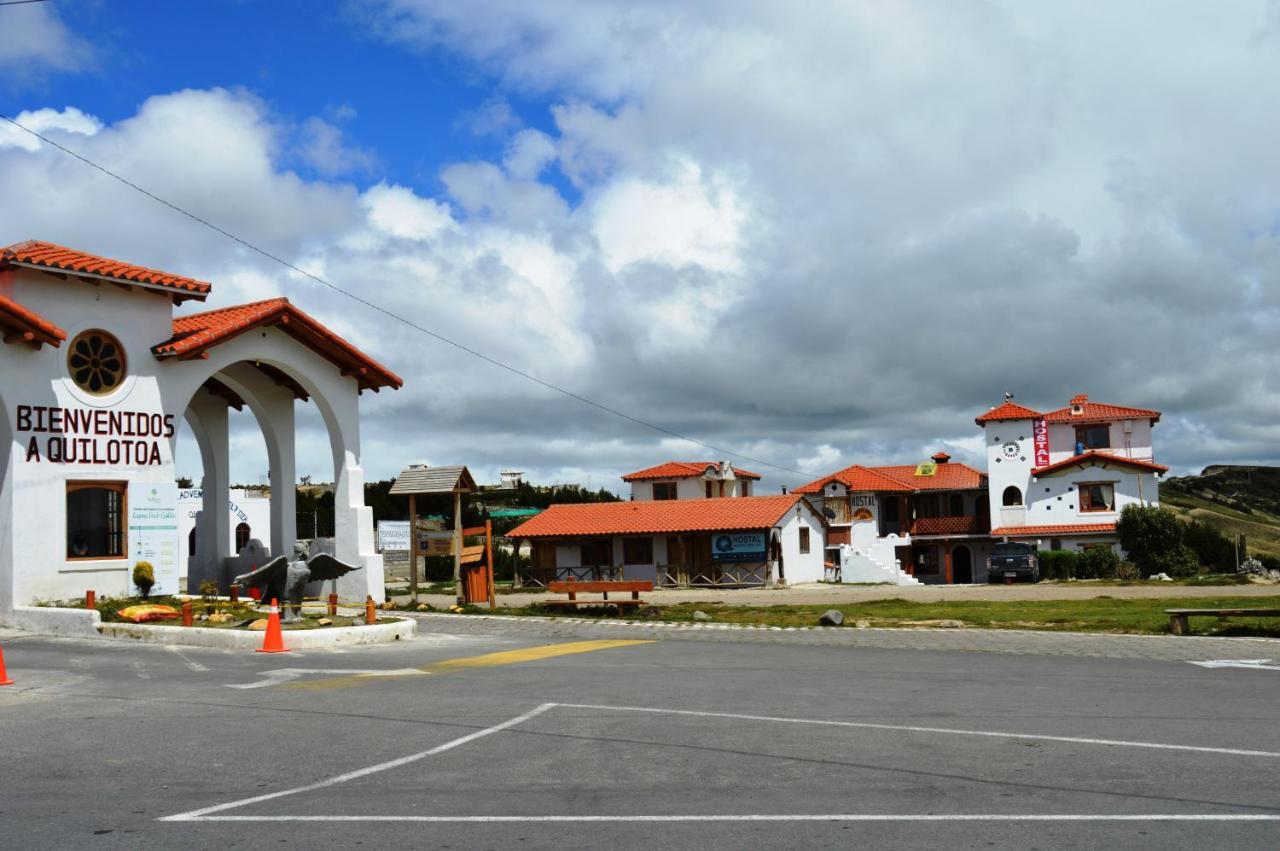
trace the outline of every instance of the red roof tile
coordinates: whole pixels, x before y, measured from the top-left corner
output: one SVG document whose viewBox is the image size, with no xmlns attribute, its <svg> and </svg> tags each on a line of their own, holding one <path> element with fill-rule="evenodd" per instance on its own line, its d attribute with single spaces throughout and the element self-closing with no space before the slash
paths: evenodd
<svg viewBox="0 0 1280 851">
<path fill-rule="evenodd" d="M 838 481 L 852 491 L 905 492 L 940 490 L 964 490 L 981 488 L 985 483 L 985 475 L 964 463 L 937 463 L 935 476 L 916 476 L 916 465 L 901 465 L 874 467 L 855 465 L 794 489 L 798 493 L 820 493 L 831 481 Z"/>
<path fill-rule="evenodd" d="M 8 265 L 91 275 L 118 282 L 157 288 L 177 294 L 180 299 L 191 298 L 202 300 L 210 293 L 210 283 L 95 255 L 46 242 L 30 240 L 0 249 L 0 267 Z"/>
<path fill-rule="evenodd" d="M 1128 419 L 1149 419 L 1154 423 L 1159 421 L 1161 412 L 1153 410 L 1127 407 L 1101 403 L 1089 402 L 1087 396 L 1081 395 L 1073 398 L 1067 407 L 1049 412 L 1043 415 L 1047 422 L 1058 423 L 1086 423 L 1109 422 Z M 1081 409 L 1080 413 L 1073 413 L 1073 408 L 1077 404 Z"/>
<path fill-rule="evenodd" d="M 1041 414 L 1033 410 L 1009 401 L 1007 401 L 977 417 L 975 421 L 979 426 L 987 422 L 1014 420 L 1038 419 Z"/>
<path fill-rule="evenodd" d="M 622 476 L 623 481 L 633 481 L 674 478 L 699 477 L 705 473 L 709 467 L 718 469 L 718 462 L 684 462 L 674 461 L 664 463 Z M 754 479 L 758 480 L 762 478 L 760 474 L 734 467 L 733 472 L 737 478 Z"/>
<path fill-rule="evenodd" d="M 47 344 L 57 347 L 66 339 L 65 331 L 33 311 L 21 305 L 4 295 L 0 295 L 0 329 L 5 330 L 3 341 L 13 343 L 24 342 L 37 348 L 42 344 Z"/>
<path fill-rule="evenodd" d="M 1168 467 L 1148 461 L 1128 458 L 1102 451 L 1091 450 L 1045 467 L 1032 469 L 1032 475 L 1038 476 L 1056 472 L 1065 468 L 1079 464 L 1115 464 L 1123 466 L 1129 466 L 1143 470 L 1161 473 L 1168 472 Z"/>
<path fill-rule="evenodd" d="M 156 357 L 176 357 L 187 359 L 198 357 L 209 349 L 254 328 L 276 326 L 332 362 L 357 380 L 362 389 L 387 386 L 398 388 L 403 385 L 402 379 L 289 302 L 287 298 L 278 298 L 179 317 L 173 320 L 173 337 L 153 347 Z"/>
<path fill-rule="evenodd" d="M 998 527 L 991 531 L 992 537 L 1022 537 L 1061 536 L 1111 533 L 1115 531 L 1116 523 L 1106 523 L 1081 524 L 1073 525 L 1049 525 Z"/>
<path fill-rule="evenodd" d="M 749 497 L 553 505 L 508 533 L 512 538 L 552 538 L 628 534 L 664 534 L 742 530 L 759 530 L 772 528 L 804 498 L 797 494 Z"/>
</svg>

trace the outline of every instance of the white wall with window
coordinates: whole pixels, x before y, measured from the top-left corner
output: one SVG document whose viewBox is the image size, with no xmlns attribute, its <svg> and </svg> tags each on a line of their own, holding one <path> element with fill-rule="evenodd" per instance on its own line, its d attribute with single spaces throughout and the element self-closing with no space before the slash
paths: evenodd
<svg viewBox="0 0 1280 851">
<path fill-rule="evenodd" d="M 1110 452 L 1114 454 L 1141 460 L 1153 460 L 1151 423 L 1149 419 L 1133 419 L 1099 423 L 1049 423 L 1050 462 L 1056 463 L 1078 454 L 1079 449 Z"/>
<path fill-rule="evenodd" d="M 1030 484 L 1026 516 L 1028 525 L 1112 523 L 1116 521 L 1125 506 L 1131 504 L 1158 504 L 1158 481 L 1151 472 L 1141 472 L 1114 464 L 1106 464 L 1094 462 L 1037 478 Z"/>
</svg>

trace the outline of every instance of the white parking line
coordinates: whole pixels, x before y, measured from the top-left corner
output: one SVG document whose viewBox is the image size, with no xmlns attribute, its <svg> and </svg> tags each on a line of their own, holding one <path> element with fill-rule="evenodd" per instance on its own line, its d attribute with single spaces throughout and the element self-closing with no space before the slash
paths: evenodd
<svg viewBox="0 0 1280 851">
<path fill-rule="evenodd" d="M 843 721 L 781 717 L 719 712 L 592 704 L 544 703 L 521 715 L 422 752 L 342 774 L 304 786 L 225 803 L 158 819 L 167 822 L 214 821 L 237 822 L 416 822 L 439 823 L 638 822 L 795 822 L 820 821 L 879 822 L 941 822 L 1080 821 L 1105 822 L 1201 821 L 1212 822 L 1280 821 L 1280 813 L 1092 813 L 1036 814 L 997 813 L 979 814 L 912 813 L 902 814 L 715 814 L 468 816 L 400 815 L 214 815 L 221 812 L 292 795 L 322 789 L 416 762 L 528 721 L 554 708 L 654 714 L 934 734 L 989 737 L 1207 753 L 1279 759 L 1280 752 L 1120 740 Z"/>
</svg>

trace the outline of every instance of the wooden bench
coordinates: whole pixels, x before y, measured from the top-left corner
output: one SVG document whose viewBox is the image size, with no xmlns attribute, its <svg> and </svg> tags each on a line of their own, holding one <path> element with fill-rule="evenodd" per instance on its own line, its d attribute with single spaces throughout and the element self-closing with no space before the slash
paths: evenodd
<svg viewBox="0 0 1280 851">
<path fill-rule="evenodd" d="M 1190 632 L 1188 618 L 1197 616 L 1230 617 L 1280 617 L 1280 609 L 1165 609 L 1165 614 L 1169 615 L 1171 632 L 1175 635 L 1186 635 Z"/>
<path fill-rule="evenodd" d="M 629 606 L 638 607 L 646 603 L 639 598 L 640 592 L 648 592 L 653 590 L 653 582 L 648 580 L 638 581 L 585 581 L 568 580 L 564 581 L 553 581 L 548 584 L 548 591 L 552 593 L 566 593 L 569 599 L 561 600 L 545 600 L 544 605 L 561 606 L 591 606 L 614 605 L 622 609 Z M 577 594 L 583 593 L 602 594 L 602 599 L 579 599 Z M 609 599 L 609 593 L 628 593 L 632 596 L 628 599 Z"/>
</svg>

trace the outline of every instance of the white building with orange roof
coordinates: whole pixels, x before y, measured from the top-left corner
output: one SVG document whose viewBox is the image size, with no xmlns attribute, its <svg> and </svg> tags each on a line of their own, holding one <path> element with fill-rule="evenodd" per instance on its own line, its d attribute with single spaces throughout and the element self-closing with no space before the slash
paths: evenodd
<svg viewBox="0 0 1280 851">
<path fill-rule="evenodd" d="M 1095 546 L 1117 547 L 1116 523 L 1125 505 L 1159 505 L 1159 479 L 1168 469 L 1154 460 L 1152 431 L 1161 414 L 1154 410 L 1093 402 L 1083 393 L 1072 398 L 1067 406 L 1042 413 L 1015 403 L 1008 394 L 1002 404 L 975 418 L 976 423 L 983 428 L 989 479 L 993 539 L 1030 542 L 1045 550 L 1077 550 Z"/>
<path fill-rule="evenodd" d="M 868 466 L 854 465 L 814 481 L 794 490 L 810 497 L 822 509 L 828 521 L 827 553 L 830 577 L 841 582 L 944 583 L 985 582 L 985 561 L 990 545 L 990 519 L 986 475 L 940 451 L 927 462 L 916 465 Z"/>
<path fill-rule="evenodd" d="M 131 567 L 144 559 L 155 566 L 157 593 L 177 592 L 184 572 L 190 589 L 211 578 L 225 591 L 235 565 L 229 561 L 236 538 L 229 511 L 229 408 L 250 408 L 264 434 L 271 474 L 270 521 L 259 524 L 268 551 L 293 557 L 295 522 L 294 404 L 316 404 L 326 425 L 334 464 L 336 557 L 364 568 L 339 580 L 337 592 L 348 601 L 383 596 L 383 567 L 374 547 L 371 510 L 364 505 L 358 402 L 362 391 L 401 387 L 401 378 L 283 298 L 174 317 L 174 306 L 209 297 L 210 283 L 34 240 L 0 249 L 0 446 L 0 622 L 22 624 L 23 608 L 34 601 L 80 597 L 90 588 L 100 595 L 132 594 Z M 202 506 L 196 519 L 194 541 L 180 540 L 179 501 L 173 461 L 181 422 L 189 423 L 203 461 Z"/>
<path fill-rule="evenodd" d="M 732 466 L 728 461 L 704 462 L 670 461 L 625 475 L 621 478 L 630 485 L 632 501 L 702 499 L 751 496 L 761 475 Z"/>
</svg>

